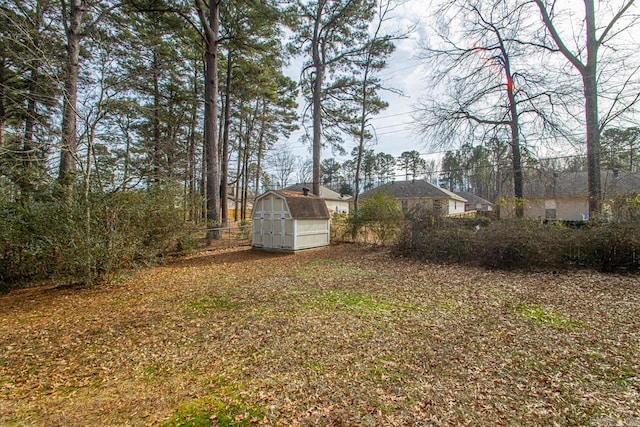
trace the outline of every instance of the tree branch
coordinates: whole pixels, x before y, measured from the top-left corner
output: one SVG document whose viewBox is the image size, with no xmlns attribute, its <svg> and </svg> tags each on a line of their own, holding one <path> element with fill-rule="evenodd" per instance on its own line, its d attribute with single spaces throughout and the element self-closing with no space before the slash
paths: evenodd
<svg viewBox="0 0 640 427">
<path fill-rule="evenodd" d="M 560 52 L 583 74 L 586 72 L 586 68 L 584 64 L 567 48 L 554 25 L 542 0 L 534 0 L 538 7 L 542 16 L 545 26 L 550 33 Z"/>
<path fill-rule="evenodd" d="M 619 10 L 617 14 L 614 16 L 605 29 L 598 40 L 598 45 L 603 44 L 605 40 L 607 35 L 611 30 L 615 24 L 633 4 L 635 0 L 629 0 L 629 2 Z"/>
</svg>

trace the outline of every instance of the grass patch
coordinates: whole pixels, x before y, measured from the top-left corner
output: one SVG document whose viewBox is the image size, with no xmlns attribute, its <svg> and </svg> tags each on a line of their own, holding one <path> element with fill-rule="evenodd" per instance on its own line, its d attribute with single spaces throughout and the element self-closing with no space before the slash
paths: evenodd
<svg viewBox="0 0 640 427">
<path fill-rule="evenodd" d="M 372 316 L 389 314 L 399 307 L 381 297 L 358 292 L 347 292 L 331 291 L 329 292 L 320 292 L 315 295 L 312 301 L 307 304 L 307 308 L 322 308 L 329 311 L 345 311 L 357 315 L 367 315 Z"/>
<path fill-rule="evenodd" d="M 369 277 L 371 274 L 367 271 L 340 261 L 334 259 L 324 258 L 315 258 L 306 263 L 302 269 L 298 270 L 297 274 L 299 278 L 303 279 L 314 278 L 325 278 L 329 279 L 342 278 L 360 278 Z"/>
<path fill-rule="evenodd" d="M 235 301 L 222 297 L 206 297 L 190 303 L 187 306 L 188 309 L 202 313 L 205 313 L 211 310 L 226 311 L 233 310 L 241 306 L 240 302 Z"/>
<path fill-rule="evenodd" d="M 169 420 L 165 421 L 162 425 L 164 427 L 208 427 L 212 426 L 227 427 L 239 427 L 252 425 L 261 421 L 264 417 L 264 411 L 260 409 L 246 406 L 238 403 L 227 404 L 219 400 L 205 399 L 195 399 L 183 403 L 176 410 Z"/>
<path fill-rule="evenodd" d="M 572 330 L 583 324 L 581 322 L 569 319 L 557 312 L 548 310 L 537 304 L 528 304 L 520 303 L 513 308 L 514 312 L 518 313 L 528 319 L 535 321 L 536 323 L 545 324 L 561 329 Z"/>
<path fill-rule="evenodd" d="M 143 368 L 142 372 L 145 380 L 150 381 L 157 381 L 170 375 L 170 368 L 163 362 L 159 361 L 151 364 Z"/>
</svg>

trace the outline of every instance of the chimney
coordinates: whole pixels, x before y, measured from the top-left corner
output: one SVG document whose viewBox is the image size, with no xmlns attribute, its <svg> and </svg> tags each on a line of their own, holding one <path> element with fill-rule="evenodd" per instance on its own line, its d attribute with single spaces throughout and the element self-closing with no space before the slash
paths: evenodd
<svg viewBox="0 0 640 427">
<path fill-rule="evenodd" d="M 307 187 L 303 187 L 302 190 L 304 196 L 308 196 L 309 194 L 310 189 Z"/>
</svg>

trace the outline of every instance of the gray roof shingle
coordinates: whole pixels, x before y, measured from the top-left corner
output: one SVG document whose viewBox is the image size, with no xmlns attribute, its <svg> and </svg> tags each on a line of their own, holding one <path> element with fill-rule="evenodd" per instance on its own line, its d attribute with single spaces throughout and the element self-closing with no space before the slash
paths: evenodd
<svg viewBox="0 0 640 427">
<path fill-rule="evenodd" d="M 563 197 L 588 196 L 587 177 L 587 171 L 580 172 L 546 173 L 541 172 L 538 176 L 525 180 L 524 185 L 524 197 Z M 601 172 L 601 182 L 603 195 L 611 196 L 640 191 L 640 173 L 628 171 L 619 171 L 605 170 Z"/>
<path fill-rule="evenodd" d="M 320 198 L 327 200 L 335 200 L 337 201 L 350 200 L 352 196 L 343 196 L 336 192 L 324 186 L 320 186 Z M 296 184 L 285 188 L 285 190 L 289 190 L 298 192 L 302 192 L 304 187 L 312 189 L 312 183 L 299 183 L 301 184 Z"/>
<path fill-rule="evenodd" d="M 300 219 L 329 219 L 330 215 L 324 200 L 310 193 L 306 196 L 300 192 L 285 190 L 273 190 L 273 192 L 285 198 L 291 214 L 293 218 Z"/>
<path fill-rule="evenodd" d="M 429 183 L 425 180 L 417 180 L 413 181 L 399 181 L 380 185 L 380 186 L 363 194 L 360 198 L 365 198 L 376 191 L 384 191 L 398 199 L 418 198 L 441 199 L 443 198 L 456 200 L 464 202 L 467 201 L 464 198 L 452 192 Z"/>
<path fill-rule="evenodd" d="M 492 203 L 491 202 L 472 193 L 464 191 L 458 191 L 454 193 L 465 199 L 466 199 L 468 204 L 477 205 L 477 204 L 486 205 L 492 205 Z"/>
</svg>

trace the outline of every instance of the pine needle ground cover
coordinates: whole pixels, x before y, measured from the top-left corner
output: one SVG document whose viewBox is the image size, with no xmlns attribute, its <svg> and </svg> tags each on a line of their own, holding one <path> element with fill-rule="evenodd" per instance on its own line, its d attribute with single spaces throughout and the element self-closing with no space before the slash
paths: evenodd
<svg viewBox="0 0 640 427">
<path fill-rule="evenodd" d="M 114 284 L 85 289 L 41 287 L 21 290 L 0 296 L 0 425 L 158 425 L 162 426 L 323 425 L 640 425 L 640 278 L 633 276 L 617 276 L 586 272 L 562 274 L 499 272 L 479 269 L 418 263 L 391 257 L 385 250 L 343 245 L 290 255 L 255 252 L 245 248 L 219 249 L 198 254 L 165 266 L 141 271 Z"/>
</svg>

